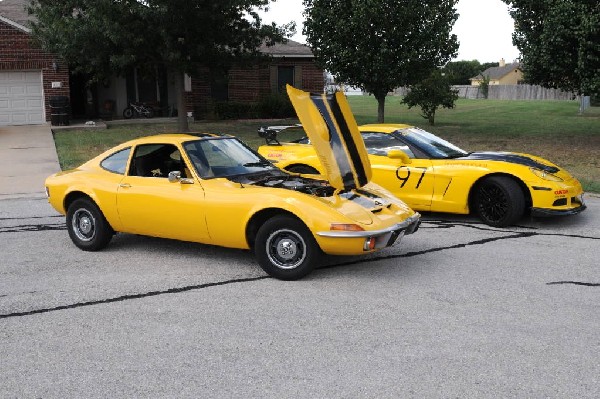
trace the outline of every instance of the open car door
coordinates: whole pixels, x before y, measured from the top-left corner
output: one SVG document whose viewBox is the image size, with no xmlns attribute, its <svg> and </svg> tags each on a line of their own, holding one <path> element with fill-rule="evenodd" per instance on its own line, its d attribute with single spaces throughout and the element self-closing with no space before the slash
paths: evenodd
<svg viewBox="0 0 600 399">
<path fill-rule="evenodd" d="M 371 167 L 366 148 L 344 93 L 338 92 L 332 95 L 318 94 L 311 94 L 294 88 L 288 85 L 287 90 L 289 97 L 304 128 L 314 147 L 327 179 L 334 188 L 342 190 L 349 190 L 365 186 L 371 179 Z"/>
</svg>

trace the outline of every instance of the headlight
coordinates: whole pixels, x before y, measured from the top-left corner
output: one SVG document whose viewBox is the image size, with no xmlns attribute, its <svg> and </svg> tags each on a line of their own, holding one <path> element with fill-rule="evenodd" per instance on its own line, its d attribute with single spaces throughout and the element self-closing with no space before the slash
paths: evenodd
<svg viewBox="0 0 600 399">
<path fill-rule="evenodd" d="M 544 180 L 551 181 L 560 182 L 564 180 L 552 174 L 546 172 L 542 170 L 535 168 L 531 167 L 533 168 L 530 168 L 531 172 L 538 177 Z"/>
</svg>

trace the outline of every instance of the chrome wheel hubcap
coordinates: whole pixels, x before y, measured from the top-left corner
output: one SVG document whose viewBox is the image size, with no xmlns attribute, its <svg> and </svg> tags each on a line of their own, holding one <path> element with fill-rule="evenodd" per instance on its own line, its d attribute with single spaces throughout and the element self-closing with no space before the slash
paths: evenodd
<svg viewBox="0 0 600 399">
<path fill-rule="evenodd" d="M 280 229 L 270 234 L 266 242 L 266 249 L 267 255 L 272 264 L 281 269 L 294 269 L 302 264 L 306 257 L 306 245 L 301 235 L 292 230 L 286 229 Z"/>
<path fill-rule="evenodd" d="M 73 215 L 72 222 L 72 229 L 74 233 L 79 240 L 87 242 L 92 240 L 95 235 L 95 220 L 93 216 L 87 209 L 81 208 L 76 211 Z"/>
<path fill-rule="evenodd" d="M 277 250 L 278 254 L 282 259 L 289 260 L 294 258 L 297 252 L 297 248 L 295 243 L 289 239 L 285 239 L 280 241 L 277 245 Z"/>
</svg>

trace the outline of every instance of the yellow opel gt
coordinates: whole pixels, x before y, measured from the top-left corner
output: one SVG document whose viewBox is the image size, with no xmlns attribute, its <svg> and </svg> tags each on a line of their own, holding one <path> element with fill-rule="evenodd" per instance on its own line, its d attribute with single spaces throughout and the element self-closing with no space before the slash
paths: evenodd
<svg viewBox="0 0 600 399">
<path fill-rule="evenodd" d="M 282 171 L 234 137 L 209 134 L 166 134 L 135 139 L 115 147 L 74 169 L 52 175 L 45 182 L 50 204 L 59 212 L 66 215 L 68 233 L 74 244 L 83 250 L 94 251 L 104 248 L 116 232 L 130 233 L 244 249 L 253 249 L 259 264 L 269 274 L 280 279 L 292 280 L 300 278 L 311 272 L 323 253 L 335 255 L 353 255 L 369 253 L 399 243 L 402 235 L 414 233 L 420 221 L 419 215 L 390 193 L 373 183 L 359 179 L 357 170 L 364 169 L 359 158 L 342 162 L 347 169 L 335 167 L 337 175 L 329 176 L 333 182 L 344 181 L 342 187 L 322 178 L 312 178 Z M 339 131 L 337 122 L 326 126 L 340 137 L 339 143 L 367 153 L 361 141 L 353 142 L 353 136 Z M 304 98 L 297 106 L 314 113 L 312 100 Z M 336 104 L 336 97 L 321 98 L 324 103 Z M 354 135 L 360 137 L 356 126 Z"/>
<path fill-rule="evenodd" d="M 527 210 L 533 216 L 571 215 L 585 210 L 583 192 L 580 182 L 563 169 L 544 159 L 532 155 L 506 152 L 467 152 L 429 132 L 413 126 L 398 124 L 371 124 L 358 126 L 366 145 L 373 173 L 372 181 L 386 188 L 415 210 L 464 214 L 475 213 L 488 225 L 502 227 L 516 223 Z M 290 142 L 280 143 L 277 137 L 286 133 L 302 137 L 302 125 L 262 128 L 259 134 L 266 139 L 267 145 L 259 147 L 258 152 L 284 170 L 306 174 L 320 174 L 324 170 L 307 136 Z"/>
</svg>

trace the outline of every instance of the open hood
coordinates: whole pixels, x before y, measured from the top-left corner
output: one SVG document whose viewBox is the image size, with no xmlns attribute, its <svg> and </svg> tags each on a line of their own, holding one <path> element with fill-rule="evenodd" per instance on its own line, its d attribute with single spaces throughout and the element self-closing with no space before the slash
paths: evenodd
<svg viewBox="0 0 600 399">
<path fill-rule="evenodd" d="M 311 94 L 287 85 L 287 92 L 303 127 L 316 151 L 317 155 L 326 174 L 326 178 L 335 189 L 348 190 L 358 188 L 367 184 L 371 178 L 371 167 L 366 148 L 348 103 L 344 94 L 339 92 L 332 95 Z"/>
</svg>

